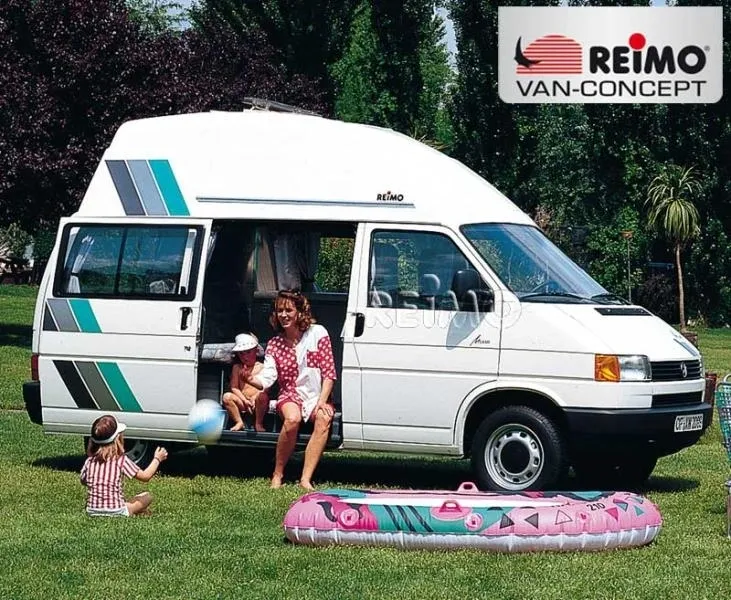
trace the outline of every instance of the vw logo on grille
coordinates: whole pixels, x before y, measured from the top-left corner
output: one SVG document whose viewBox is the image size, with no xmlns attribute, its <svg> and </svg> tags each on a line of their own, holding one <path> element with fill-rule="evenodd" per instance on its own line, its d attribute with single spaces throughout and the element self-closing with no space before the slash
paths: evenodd
<svg viewBox="0 0 731 600">
<path fill-rule="evenodd" d="M 681 363 L 680 366 L 681 377 L 684 379 L 687 378 L 688 374 L 688 369 L 686 363 Z"/>
</svg>

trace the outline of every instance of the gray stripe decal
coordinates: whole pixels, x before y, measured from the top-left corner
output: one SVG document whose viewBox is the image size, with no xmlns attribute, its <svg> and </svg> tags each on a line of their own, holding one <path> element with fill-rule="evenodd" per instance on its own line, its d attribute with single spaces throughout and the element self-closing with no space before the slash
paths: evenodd
<svg viewBox="0 0 731 600">
<path fill-rule="evenodd" d="M 78 361 L 74 363 L 95 402 L 101 410 L 119 411 L 120 409 L 106 385 L 95 363 Z"/>
<path fill-rule="evenodd" d="M 131 160 L 127 162 L 131 175 L 136 185 L 147 215 L 158 216 L 167 216 L 168 212 L 166 208 L 155 181 L 148 163 L 144 160 Z"/>
<path fill-rule="evenodd" d="M 126 215 L 138 215 L 143 216 L 145 213 L 131 177 L 124 161 L 116 160 L 108 160 L 106 163 L 114 184 L 123 206 Z"/>
<path fill-rule="evenodd" d="M 198 202 L 234 203 L 265 204 L 285 205 L 330 206 L 362 208 L 413 208 L 416 206 L 411 202 L 393 202 L 359 201 L 333 200 L 298 199 L 234 198 L 197 197 Z"/>
<path fill-rule="evenodd" d="M 47 302 L 52 314 L 54 317 L 60 331 L 78 332 L 79 329 L 69 305 L 67 301 L 62 299 L 49 299 Z"/>
<path fill-rule="evenodd" d="M 48 331 L 58 331 L 58 327 L 56 325 L 54 321 L 47 302 L 44 307 L 43 330 Z"/>
</svg>

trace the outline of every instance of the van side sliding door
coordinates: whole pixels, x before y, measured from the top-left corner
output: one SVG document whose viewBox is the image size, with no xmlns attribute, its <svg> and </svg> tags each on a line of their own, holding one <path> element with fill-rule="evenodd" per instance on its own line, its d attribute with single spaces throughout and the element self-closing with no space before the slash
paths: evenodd
<svg viewBox="0 0 731 600">
<path fill-rule="evenodd" d="M 129 426 L 129 437 L 187 439 L 187 414 L 196 399 L 197 362 L 203 281 L 212 220 L 140 217 L 119 219 L 103 218 L 74 218 L 62 220 L 54 274 L 44 306 L 39 343 L 39 367 L 44 428 L 48 431 L 86 433 L 93 418 L 104 413 L 114 413 Z"/>
</svg>

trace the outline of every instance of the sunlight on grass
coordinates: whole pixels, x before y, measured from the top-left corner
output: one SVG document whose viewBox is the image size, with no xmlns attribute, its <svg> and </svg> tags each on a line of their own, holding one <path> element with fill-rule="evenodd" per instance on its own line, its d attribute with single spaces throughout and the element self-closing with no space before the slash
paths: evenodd
<svg viewBox="0 0 731 600">
<path fill-rule="evenodd" d="M 507 555 L 467 551 L 404 551 L 386 548 L 311 548 L 294 546 L 283 539 L 282 518 L 291 502 L 300 496 L 299 488 L 290 484 L 278 491 L 269 490 L 267 476 L 251 475 L 244 458 L 234 474 L 222 474 L 200 448 L 175 454 L 164 465 L 163 473 L 145 486 L 133 481 L 125 490 L 130 493 L 149 488 L 156 496 L 151 518 L 89 520 L 83 513 L 84 491 L 77 478 L 83 459 L 79 437 L 46 436 L 21 413 L 0 413 L 0 518 L 3 524 L 0 549 L 6 567 L 0 572 L 0 598 L 67 598 L 92 597 L 127 598 L 275 598 L 482 598 L 723 598 L 731 586 L 731 574 L 727 568 L 731 542 L 724 537 L 726 458 L 719 444 L 696 446 L 660 461 L 645 493 L 660 506 L 665 522 L 657 541 L 645 548 L 595 553 Z M 325 456 L 322 472 L 340 477 L 321 482 L 327 486 L 362 486 L 361 462 L 367 462 L 371 479 L 400 470 L 404 481 L 411 483 L 414 470 L 419 483 L 428 487 L 450 487 L 465 476 L 463 462 L 439 459 L 424 461 L 411 457 L 360 458 L 343 452 Z"/>
<path fill-rule="evenodd" d="M 299 598 L 397 598 L 401 600 L 436 598 L 562 599 L 573 598 L 649 599 L 726 598 L 731 587 L 731 542 L 725 538 L 725 482 L 730 470 L 721 445 L 717 419 L 699 444 L 661 460 L 644 493 L 660 506 L 665 524 L 656 542 L 645 548 L 597 553 L 507 555 L 468 551 L 403 551 L 387 548 L 297 547 L 284 541 L 282 517 L 301 491 L 291 484 L 273 492 L 267 485 L 271 467 L 242 452 L 239 464 L 213 465 L 202 448 L 176 453 L 164 464 L 162 474 L 145 486 L 130 481 L 125 490 L 129 494 L 148 488 L 156 497 L 151 518 L 90 520 L 83 512 L 85 490 L 77 480 L 83 457 L 81 438 L 69 436 L 46 436 L 21 412 L 0 411 L 0 553 L 4 563 L 0 575 L 0 598 Z M 327 453 L 317 473 L 321 487 L 403 487 L 452 489 L 471 477 L 467 461 L 374 454 Z M 0 408 L 22 408 L 21 384 L 29 375 L 31 325 L 36 288 L 0 285 Z M 699 330 L 699 338 L 707 369 L 722 376 L 731 370 L 731 330 Z M 298 455 L 290 471 L 295 474 L 302 465 Z"/>
</svg>

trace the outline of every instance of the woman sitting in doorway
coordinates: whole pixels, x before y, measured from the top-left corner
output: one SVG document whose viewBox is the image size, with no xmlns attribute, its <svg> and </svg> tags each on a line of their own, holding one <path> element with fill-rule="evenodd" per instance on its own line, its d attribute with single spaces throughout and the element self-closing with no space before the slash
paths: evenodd
<svg viewBox="0 0 731 600">
<path fill-rule="evenodd" d="M 284 469 L 294 449 L 300 425 L 304 421 L 314 421 L 314 428 L 306 449 L 303 470 L 299 483 L 301 487 L 312 491 L 312 476 L 325 447 L 334 412 L 331 397 L 336 375 L 331 343 L 328 333 L 323 326 L 315 324 L 308 299 L 298 291 L 283 290 L 279 292 L 274 301 L 270 322 L 277 335 L 268 341 L 265 356 L 264 365 L 259 373 L 251 376 L 250 381 L 257 387 L 267 389 L 277 380 L 280 390 L 276 406 L 283 423 L 276 447 L 275 466 L 271 482 L 272 489 L 281 487 L 284 475 Z"/>
</svg>

